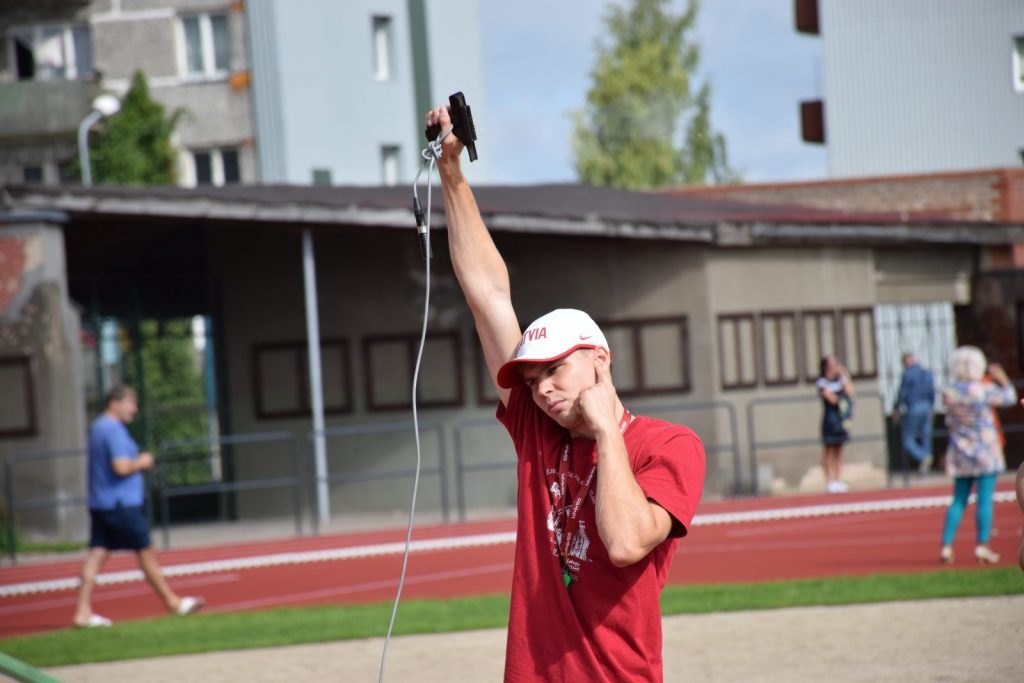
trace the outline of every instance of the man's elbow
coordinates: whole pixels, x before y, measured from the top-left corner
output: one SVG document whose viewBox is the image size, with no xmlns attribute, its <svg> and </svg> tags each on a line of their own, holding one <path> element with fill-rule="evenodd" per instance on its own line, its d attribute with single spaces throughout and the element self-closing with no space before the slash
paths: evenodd
<svg viewBox="0 0 1024 683">
<path fill-rule="evenodd" d="M 608 547 L 608 551 L 609 559 L 612 565 L 618 568 L 624 568 L 632 565 L 638 562 L 647 556 L 651 550 L 650 547 L 636 543 L 617 543 Z"/>
</svg>

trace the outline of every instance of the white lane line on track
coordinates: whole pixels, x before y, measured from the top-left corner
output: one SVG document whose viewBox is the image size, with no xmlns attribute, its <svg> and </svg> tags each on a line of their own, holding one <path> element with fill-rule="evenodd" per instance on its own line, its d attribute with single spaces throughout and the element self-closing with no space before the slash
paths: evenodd
<svg viewBox="0 0 1024 683">
<path fill-rule="evenodd" d="M 67 608 L 70 612 L 74 609 L 77 599 L 75 595 L 69 593 L 61 596 L 45 600 L 6 606 L 0 606 L 0 619 L 7 616 L 32 612 L 42 611 L 53 608 Z M 106 602 L 152 594 L 152 590 L 145 583 L 139 583 L 116 590 L 94 594 L 93 599 L 94 605 L 101 605 Z M 175 582 L 175 588 L 183 588 L 187 586 L 198 587 L 206 587 L 214 584 L 234 582 L 238 579 L 239 574 L 220 574 Z M 101 606 L 98 611 L 103 611 Z"/>
<path fill-rule="evenodd" d="M 405 548 L 405 542 L 395 542 L 382 544 L 312 551 L 279 553 L 274 554 L 167 566 L 163 568 L 163 575 L 170 577 L 265 567 L 402 554 Z M 410 552 L 419 552 L 465 548 L 514 543 L 515 531 L 459 537 L 411 541 Z M 78 577 L 23 583 L 0 586 L 0 598 L 33 593 L 76 589 L 79 583 Z M 97 577 L 97 585 L 110 585 L 144 580 L 140 569 L 102 574 Z"/>
<path fill-rule="evenodd" d="M 912 498 L 826 504 L 699 515 L 694 516 L 693 525 L 714 525 L 812 517 L 942 507 L 949 504 L 951 498 L 947 495 Z M 164 568 L 163 573 L 169 577 L 287 565 L 403 554 L 405 542 L 388 543 L 331 549 L 291 552 L 173 565 Z M 515 531 L 411 541 L 410 552 L 420 552 L 457 549 L 515 543 Z M 77 589 L 79 581 L 77 576 L 53 580 L 0 585 L 0 598 L 36 593 Z M 97 585 L 110 585 L 144 580 L 141 570 L 129 570 L 99 575 Z M 995 492 L 994 502 L 1015 502 L 1015 493 L 1011 491 Z"/>
</svg>

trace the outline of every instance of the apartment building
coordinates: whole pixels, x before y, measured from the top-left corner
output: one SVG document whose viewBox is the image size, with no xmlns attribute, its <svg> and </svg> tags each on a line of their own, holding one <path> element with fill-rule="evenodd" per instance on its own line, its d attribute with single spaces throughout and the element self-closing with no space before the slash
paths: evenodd
<svg viewBox="0 0 1024 683">
<path fill-rule="evenodd" d="M 803 140 L 827 146 L 829 174 L 837 178 L 964 171 L 1024 165 L 1024 4 L 1019 0 L 899 0 L 796 0 L 796 30 L 820 38 L 822 46 L 822 90 L 819 98 L 801 103 Z"/>
<path fill-rule="evenodd" d="M 182 111 L 174 142 L 179 151 L 178 183 L 185 186 L 249 183 L 392 184 L 411 181 L 418 168 L 424 110 L 434 102 L 443 102 L 450 91 L 464 89 L 476 110 L 484 105 L 475 0 L 427 4 L 424 0 L 302 0 L 294 3 L 277 0 L 48 0 L 44 2 L 0 2 L 0 184 L 66 184 L 79 182 L 74 164 L 80 153 L 79 130 L 99 94 L 123 95 L 136 69 L 145 73 L 152 96 L 170 112 Z M 87 133 L 102 134 L 102 119 Z"/>
</svg>

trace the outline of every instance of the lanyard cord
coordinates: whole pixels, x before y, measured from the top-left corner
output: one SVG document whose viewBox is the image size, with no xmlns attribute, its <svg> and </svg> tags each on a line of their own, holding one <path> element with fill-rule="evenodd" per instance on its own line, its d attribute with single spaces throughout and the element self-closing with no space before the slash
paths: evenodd
<svg viewBox="0 0 1024 683">
<path fill-rule="evenodd" d="M 562 568 L 565 584 L 568 589 L 572 581 L 568 565 L 570 554 L 579 525 L 578 514 L 589 493 L 597 472 L 597 463 L 593 464 L 573 499 L 569 501 L 568 476 L 572 468 L 569 462 L 570 456 L 574 457 L 571 434 L 567 434 L 558 463 L 558 485 L 562 492 L 563 500 L 566 505 L 562 525 L 562 541 L 556 548 Z M 625 407 L 619 424 L 620 432 L 624 434 L 632 420 L 632 413 Z M 556 540 L 555 534 L 552 530 L 552 538 Z"/>
<path fill-rule="evenodd" d="M 420 236 L 425 268 L 425 290 L 422 327 L 412 383 L 412 410 L 416 457 L 415 474 L 401 571 L 390 619 L 383 646 L 378 682 L 383 683 L 388 648 L 396 620 L 398 608 L 406 577 L 421 468 L 421 449 L 417 403 L 419 377 L 428 326 L 431 281 L 430 276 L 430 251 L 429 236 L 432 199 L 432 189 L 431 180 L 437 157 L 441 154 L 440 142 L 452 131 L 450 127 L 422 152 L 422 157 L 428 164 L 422 164 L 413 181 L 414 211 Z M 425 214 L 421 209 L 418 196 L 417 187 L 424 165 L 428 166 L 427 183 L 427 206 Z"/>
</svg>

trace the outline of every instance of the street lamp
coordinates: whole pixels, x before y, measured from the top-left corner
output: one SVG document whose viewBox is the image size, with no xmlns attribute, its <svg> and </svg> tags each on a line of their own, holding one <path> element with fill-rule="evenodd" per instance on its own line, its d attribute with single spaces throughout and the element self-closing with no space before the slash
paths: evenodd
<svg viewBox="0 0 1024 683">
<path fill-rule="evenodd" d="M 92 182 L 88 143 L 88 133 L 91 126 L 102 118 L 110 116 L 118 112 L 120 108 L 120 101 L 111 94 L 101 94 L 92 101 L 92 110 L 82 121 L 78 130 L 78 144 L 80 161 L 82 173 L 82 183 L 84 187 L 90 187 Z"/>
</svg>

